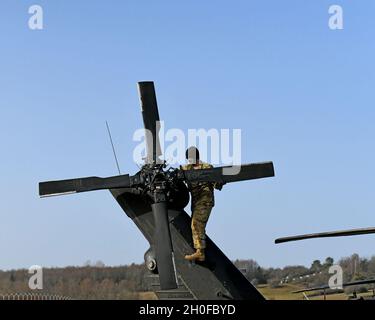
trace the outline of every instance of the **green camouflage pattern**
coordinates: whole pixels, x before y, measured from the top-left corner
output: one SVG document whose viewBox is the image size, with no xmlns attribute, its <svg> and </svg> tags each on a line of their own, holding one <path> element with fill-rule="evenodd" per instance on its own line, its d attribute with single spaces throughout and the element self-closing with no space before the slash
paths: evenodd
<svg viewBox="0 0 375 320">
<path fill-rule="evenodd" d="M 214 184 L 210 183 L 194 182 L 192 183 L 188 183 L 188 187 L 192 198 L 191 200 L 192 212 L 194 207 L 203 205 L 212 207 L 215 205 L 214 192 Z M 191 170 L 208 169 L 213 168 L 213 166 L 204 162 L 200 162 L 198 165 L 194 166 L 193 164 L 189 164 L 181 167 L 183 171 L 184 170 Z"/>
<path fill-rule="evenodd" d="M 206 226 L 209 218 L 212 211 L 213 206 L 197 205 L 192 212 L 192 219 L 191 224 L 193 243 L 195 249 L 206 249 Z"/>
<path fill-rule="evenodd" d="M 192 220 L 191 225 L 193 241 L 195 249 L 204 249 L 206 246 L 206 226 L 213 207 L 214 207 L 215 203 L 214 194 L 214 189 L 215 185 L 211 183 L 193 182 L 195 183 L 189 183 L 188 187 L 192 197 L 191 202 Z M 196 170 L 213 168 L 213 166 L 203 162 L 201 162 L 197 165 L 189 164 L 181 167 L 182 170 Z"/>
</svg>

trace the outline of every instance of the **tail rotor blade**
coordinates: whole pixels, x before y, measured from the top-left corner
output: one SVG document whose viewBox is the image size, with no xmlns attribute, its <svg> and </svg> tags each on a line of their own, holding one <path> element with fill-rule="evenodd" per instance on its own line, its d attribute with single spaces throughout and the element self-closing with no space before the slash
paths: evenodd
<svg viewBox="0 0 375 320">
<path fill-rule="evenodd" d="M 41 197 L 54 196 L 66 194 L 83 192 L 97 190 L 107 189 L 126 188 L 131 186 L 131 177 L 128 175 L 121 175 L 119 176 L 110 177 L 106 178 L 92 177 L 74 179 L 55 181 L 43 182 L 39 183 L 39 194 Z"/>
<path fill-rule="evenodd" d="M 145 129 L 146 129 L 147 160 L 147 163 L 152 163 L 157 162 L 161 154 L 161 150 L 159 138 L 160 124 L 160 120 L 156 97 L 154 83 L 150 81 L 145 82 L 139 82 L 138 85 L 140 99 L 141 103 L 142 115 Z"/>
<path fill-rule="evenodd" d="M 316 238 L 342 237 L 347 236 L 354 236 L 359 235 L 374 234 L 375 232 L 375 228 L 362 228 L 360 229 L 345 230 L 329 232 L 317 233 L 301 235 L 279 238 L 275 240 L 275 243 L 278 244 L 288 242 L 297 241 Z"/>
<path fill-rule="evenodd" d="M 183 175 L 186 180 L 190 182 L 195 182 L 228 183 L 249 180 L 271 177 L 275 175 L 273 163 L 271 162 L 266 162 L 264 163 L 258 163 L 241 165 L 240 167 L 219 167 L 210 169 L 194 170 L 188 170 L 183 172 Z"/>
<path fill-rule="evenodd" d="M 154 236 L 155 246 L 155 251 L 160 282 L 161 290 L 167 290 L 176 289 L 177 287 L 176 272 L 175 268 L 172 244 L 170 230 L 169 225 L 167 204 L 168 203 L 164 202 L 152 204 L 152 210 L 154 215 L 155 223 L 155 232 Z"/>
</svg>

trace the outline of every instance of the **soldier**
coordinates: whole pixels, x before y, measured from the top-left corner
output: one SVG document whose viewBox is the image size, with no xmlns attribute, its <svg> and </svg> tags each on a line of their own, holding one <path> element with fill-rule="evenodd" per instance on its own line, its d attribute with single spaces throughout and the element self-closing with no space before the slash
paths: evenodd
<svg viewBox="0 0 375 320">
<path fill-rule="evenodd" d="M 196 252 L 190 255 L 186 255 L 185 258 L 190 261 L 198 261 L 203 262 L 205 259 L 206 237 L 206 233 L 205 231 L 208 219 L 215 204 L 214 195 L 214 188 L 221 190 L 222 188 L 222 184 L 205 183 L 189 183 L 188 188 L 191 194 L 191 201 L 192 221 L 191 225 L 193 242 Z M 199 156 L 199 150 L 194 147 L 190 147 L 186 152 L 186 157 L 188 164 L 180 167 L 183 170 L 196 170 L 213 168 L 212 165 L 200 161 Z"/>
</svg>

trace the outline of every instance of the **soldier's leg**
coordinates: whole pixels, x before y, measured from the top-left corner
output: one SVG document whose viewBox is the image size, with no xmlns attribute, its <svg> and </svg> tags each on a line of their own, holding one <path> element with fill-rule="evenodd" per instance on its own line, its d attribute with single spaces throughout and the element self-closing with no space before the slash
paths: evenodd
<svg viewBox="0 0 375 320">
<path fill-rule="evenodd" d="M 195 250 L 197 251 L 194 254 L 185 256 L 186 260 L 194 261 L 192 260 L 205 261 L 205 256 L 204 250 L 206 247 L 206 225 L 212 210 L 212 206 L 198 206 L 193 209 L 191 228 L 192 230 L 192 236 Z"/>
<path fill-rule="evenodd" d="M 206 226 L 210 215 L 212 210 L 212 207 L 204 206 L 199 206 L 193 211 L 192 220 L 192 226 L 191 224 L 194 247 L 196 249 L 205 249 L 206 247 Z"/>
</svg>

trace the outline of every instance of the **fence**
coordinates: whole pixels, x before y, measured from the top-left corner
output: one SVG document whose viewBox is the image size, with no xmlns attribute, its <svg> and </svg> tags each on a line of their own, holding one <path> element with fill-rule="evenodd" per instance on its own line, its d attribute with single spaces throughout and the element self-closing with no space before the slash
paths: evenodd
<svg viewBox="0 0 375 320">
<path fill-rule="evenodd" d="M 37 293 L 33 293 L 29 292 L 31 293 L 16 293 L 4 294 L 0 294 L 0 300 L 34 300 L 32 301 L 41 300 L 71 300 L 71 298 L 63 296 L 58 295 L 46 294 Z"/>
</svg>

